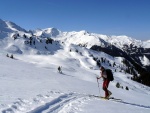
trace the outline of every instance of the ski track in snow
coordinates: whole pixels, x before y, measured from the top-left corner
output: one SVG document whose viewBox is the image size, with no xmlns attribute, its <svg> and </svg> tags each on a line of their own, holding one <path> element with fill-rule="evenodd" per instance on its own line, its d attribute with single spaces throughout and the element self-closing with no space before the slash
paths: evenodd
<svg viewBox="0 0 150 113">
<path fill-rule="evenodd" d="M 13 105 L 8 105 L 4 110 L 4 108 L 0 110 L 3 113 L 67 113 L 65 112 L 69 113 L 73 112 L 74 113 L 79 110 L 80 110 L 80 104 L 81 106 L 84 102 L 84 101 L 88 100 L 89 97 L 87 96 L 75 93 L 65 93 L 55 92 L 55 94 L 52 90 L 52 93 L 49 94 L 44 96 L 42 95 L 37 95 L 37 97 L 32 99 L 33 100 L 25 100 L 18 98 L 18 101 L 17 101 L 11 104 Z"/>
<path fill-rule="evenodd" d="M 140 105 L 142 104 L 137 104 L 129 102 L 124 101 L 112 100 L 113 101 L 118 102 L 123 104 L 130 105 L 137 107 L 146 108 L 150 109 L 150 106 Z"/>
<path fill-rule="evenodd" d="M 71 93 L 64 93 L 51 91 L 49 94 L 42 96 L 44 95 L 38 94 L 36 98 L 32 98 L 31 100 L 27 100 L 18 98 L 18 101 L 17 101 L 11 104 L 13 105 L 8 105 L 8 106 L 0 110 L 3 113 L 76 113 L 80 111 L 82 111 L 81 107 L 89 102 L 86 101 L 90 101 L 94 99 L 100 99 L 96 97 L 92 97 L 90 96 L 85 94 Z M 140 105 L 141 104 L 130 103 L 125 101 L 115 100 L 111 100 L 108 102 L 113 102 L 122 104 L 129 105 L 137 107 L 145 108 L 146 109 L 150 109 L 150 106 Z M 103 100 L 102 98 L 101 100 Z"/>
</svg>

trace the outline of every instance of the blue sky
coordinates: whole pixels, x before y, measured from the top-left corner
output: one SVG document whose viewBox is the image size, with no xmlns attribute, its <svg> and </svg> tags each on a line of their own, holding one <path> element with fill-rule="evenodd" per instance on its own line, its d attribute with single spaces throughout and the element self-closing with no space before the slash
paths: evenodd
<svg viewBox="0 0 150 113">
<path fill-rule="evenodd" d="M 0 0 L 0 18 L 4 20 L 8 20 L 13 22 L 22 27 L 28 30 L 30 29 L 43 28 L 53 27 L 57 28 L 62 31 L 75 31 L 86 30 L 90 32 L 108 35 L 126 35 L 136 39 L 145 40 L 146 40 L 150 39 L 150 0 Z"/>
</svg>

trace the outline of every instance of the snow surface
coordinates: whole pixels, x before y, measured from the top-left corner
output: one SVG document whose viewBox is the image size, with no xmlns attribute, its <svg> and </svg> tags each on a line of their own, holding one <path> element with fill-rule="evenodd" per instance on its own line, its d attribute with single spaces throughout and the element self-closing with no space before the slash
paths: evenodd
<svg viewBox="0 0 150 113">
<path fill-rule="evenodd" d="M 143 65 L 145 66 L 149 66 L 150 64 L 150 62 L 148 58 L 144 55 L 143 57 L 140 57 L 140 59 Z"/>
<path fill-rule="evenodd" d="M 126 74 L 118 72 L 114 73 L 115 81 L 111 82 L 109 88 L 113 92 L 112 96 L 124 100 L 120 101 L 104 100 L 99 98 L 93 97 L 88 96 L 91 95 L 99 95 L 104 96 L 104 92 L 101 87 L 102 85 L 102 80 L 99 80 L 99 88 L 97 83 L 96 78 L 99 74 L 99 71 L 94 62 L 89 56 L 88 50 L 83 48 L 80 51 L 82 50 L 83 56 L 80 55 L 75 52 L 68 52 L 67 47 L 65 49 L 61 49 L 52 55 L 29 55 L 15 54 L 15 60 L 5 56 L 7 52 L 1 52 L 0 57 L 0 79 L 0 92 L 1 90 L 0 99 L 0 111 L 3 113 L 26 113 L 24 112 L 33 113 L 95 113 L 103 112 L 108 113 L 123 113 L 127 112 L 138 113 L 150 113 L 150 100 L 149 102 L 150 94 L 150 88 L 130 80 L 131 75 Z M 103 53 L 97 53 L 93 52 L 93 54 L 101 56 L 107 56 L 111 61 L 113 58 Z M 61 74 L 57 72 L 57 66 L 62 66 L 63 73 Z M 119 88 L 115 86 L 118 81 L 124 89 Z M 129 91 L 125 89 L 126 85 L 129 87 Z M 120 58 L 115 61 L 119 63 L 121 59 Z M 76 46 L 71 46 L 72 48 L 76 48 Z"/>
<path fill-rule="evenodd" d="M 143 47 L 146 48 L 150 48 L 150 40 L 146 41 L 143 42 Z"/>
</svg>

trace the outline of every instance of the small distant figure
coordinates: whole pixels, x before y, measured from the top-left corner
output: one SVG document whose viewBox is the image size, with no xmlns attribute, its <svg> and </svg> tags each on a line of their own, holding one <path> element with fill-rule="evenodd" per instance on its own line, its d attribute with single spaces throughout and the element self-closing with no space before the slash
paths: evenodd
<svg viewBox="0 0 150 113">
<path fill-rule="evenodd" d="M 13 54 L 9 57 L 13 59 L 14 58 Z"/>
<path fill-rule="evenodd" d="M 7 54 L 6 57 L 9 57 L 9 54 Z"/>
<path fill-rule="evenodd" d="M 58 68 L 58 72 L 61 73 L 62 73 L 62 67 L 60 65 Z"/>
</svg>

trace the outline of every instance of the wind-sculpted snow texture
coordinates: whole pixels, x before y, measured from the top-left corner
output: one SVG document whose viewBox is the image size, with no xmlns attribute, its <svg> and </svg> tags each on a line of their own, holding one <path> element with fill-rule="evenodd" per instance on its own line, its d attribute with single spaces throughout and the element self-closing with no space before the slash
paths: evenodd
<svg viewBox="0 0 150 113">
<path fill-rule="evenodd" d="M 128 107 L 128 110 L 124 110 L 123 112 L 125 111 L 135 112 L 136 111 L 137 113 L 137 110 L 143 111 L 143 113 L 147 112 L 150 110 L 150 106 L 148 106 L 140 104 L 132 103 L 123 101 L 111 100 L 106 100 L 99 98 L 92 97 L 84 94 L 70 93 L 65 93 L 49 91 L 47 95 L 37 95 L 36 98 L 35 98 L 28 100 L 18 98 L 18 100 L 8 107 L 2 109 L 2 113 L 15 113 L 13 112 L 20 113 L 26 113 L 24 112 L 31 113 L 77 113 L 75 112 L 80 113 L 88 112 L 90 113 L 85 107 L 90 105 L 93 106 L 101 106 L 101 104 L 112 104 L 111 106 L 112 108 L 116 106 L 123 107 L 125 108 Z M 100 104 L 98 105 L 97 105 L 93 103 L 93 105 L 91 105 L 91 102 L 97 102 Z M 122 109 L 118 108 L 118 111 L 120 113 L 123 111 L 119 111 L 120 110 Z M 114 113 L 113 109 L 112 111 L 111 109 L 110 113 Z M 91 112 L 95 112 L 94 108 Z M 130 108 L 135 108 L 135 110 Z M 85 109 L 85 111 L 83 110 Z"/>
</svg>

